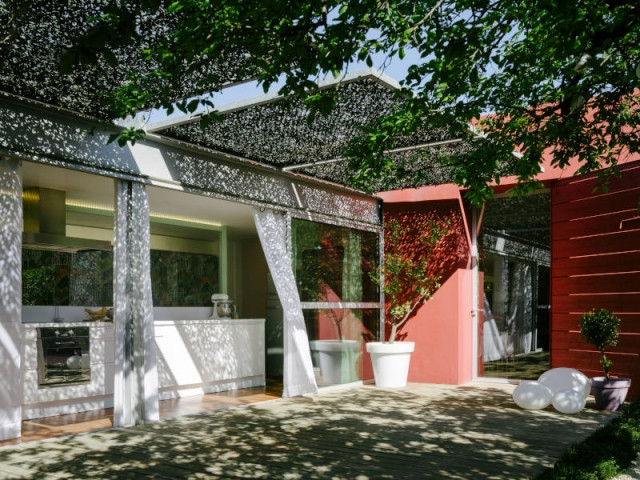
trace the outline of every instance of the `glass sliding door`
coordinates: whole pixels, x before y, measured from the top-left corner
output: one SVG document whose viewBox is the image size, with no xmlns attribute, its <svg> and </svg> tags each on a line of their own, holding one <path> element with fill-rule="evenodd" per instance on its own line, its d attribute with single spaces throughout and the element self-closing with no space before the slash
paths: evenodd
<svg viewBox="0 0 640 480">
<path fill-rule="evenodd" d="M 317 382 L 319 386 L 344 383 L 361 380 L 367 375 L 363 363 L 364 341 L 377 338 L 380 324 L 380 293 L 377 284 L 371 280 L 370 274 L 375 271 L 379 255 L 379 233 L 293 218 L 292 223 L 293 268 L 303 308 Z"/>
<path fill-rule="evenodd" d="M 549 299 L 550 249 L 550 200 L 548 192 L 522 198 L 504 197 L 494 199 L 486 203 L 479 238 L 483 284 L 481 289 L 483 312 L 483 321 L 479 335 L 479 347 L 482 353 L 479 368 L 480 375 L 488 377 L 502 377 L 518 379 L 535 379 L 549 367 Z"/>
</svg>

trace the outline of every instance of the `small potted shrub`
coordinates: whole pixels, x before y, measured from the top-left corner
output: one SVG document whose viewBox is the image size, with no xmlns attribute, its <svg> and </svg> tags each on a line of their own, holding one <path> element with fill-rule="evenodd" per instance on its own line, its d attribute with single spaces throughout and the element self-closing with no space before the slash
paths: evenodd
<svg viewBox="0 0 640 480">
<path fill-rule="evenodd" d="M 593 310 L 583 314 L 580 320 L 580 331 L 587 341 L 600 352 L 600 362 L 603 368 L 604 376 L 592 378 L 592 387 L 596 403 L 596 408 L 602 410 L 610 410 L 614 411 L 620 408 L 624 401 L 631 383 L 631 379 L 627 378 L 610 377 L 610 370 L 613 362 L 605 355 L 605 349 L 617 345 L 619 337 L 621 320 L 611 312 L 605 309 Z"/>
<path fill-rule="evenodd" d="M 385 221 L 383 266 L 370 273 L 370 278 L 375 282 L 380 284 L 386 298 L 386 323 L 390 328 L 389 340 L 385 342 L 367 342 L 366 348 L 371 357 L 376 385 L 382 387 L 401 387 L 406 385 L 411 354 L 416 346 L 412 341 L 397 341 L 398 329 L 404 325 L 424 302 L 431 298 L 436 290 L 440 287 L 439 276 L 431 272 L 428 264 L 433 258 L 433 254 L 449 230 L 450 220 L 437 221 L 416 216 L 402 222 L 395 218 Z"/>
</svg>

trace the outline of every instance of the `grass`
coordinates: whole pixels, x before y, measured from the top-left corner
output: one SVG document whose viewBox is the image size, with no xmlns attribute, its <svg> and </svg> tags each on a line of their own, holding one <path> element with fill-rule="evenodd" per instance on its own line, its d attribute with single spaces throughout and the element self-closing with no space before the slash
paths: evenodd
<svg viewBox="0 0 640 480">
<path fill-rule="evenodd" d="M 628 469 L 638 456 L 640 449 L 640 399 L 630 404 L 626 405 L 619 416 L 597 431 L 583 442 L 570 447 L 552 469 L 547 469 L 534 480 L 603 480 L 612 478 Z"/>
</svg>

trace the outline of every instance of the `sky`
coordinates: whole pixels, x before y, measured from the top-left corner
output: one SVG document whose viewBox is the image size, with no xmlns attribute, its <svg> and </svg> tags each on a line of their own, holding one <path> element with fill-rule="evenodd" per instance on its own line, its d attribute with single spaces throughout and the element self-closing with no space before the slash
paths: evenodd
<svg viewBox="0 0 640 480">
<path fill-rule="evenodd" d="M 215 93 L 212 97 L 213 102 L 216 108 L 219 108 L 229 104 L 265 95 L 263 88 L 257 84 L 257 80 L 229 87 L 220 92 Z M 409 66 L 421 61 L 418 53 L 411 50 L 407 50 L 406 55 L 402 60 L 396 57 L 388 63 L 386 56 L 381 54 L 372 57 L 373 61 L 373 67 L 390 77 L 398 81 L 402 80 L 406 77 Z M 150 112 L 144 112 L 139 115 L 145 117 L 146 121 L 152 123 L 164 120 L 168 118 L 176 118 L 184 116 L 184 113 L 177 110 L 171 115 L 167 116 L 165 110 L 154 110 Z M 348 72 L 353 72 L 367 68 L 366 62 L 355 62 L 349 66 Z M 272 86 L 267 93 L 275 93 L 283 86 L 283 81 Z M 196 113 L 200 113 L 206 109 L 201 106 Z"/>
<path fill-rule="evenodd" d="M 227 88 L 213 96 L 215 106 L 219 106 L 265 94 L 262 87 L 258 86 L 256 81 L 247 83 Z M 409 66 L 418 61 L 418 54 L 414 52 L 409 51 L 402 61 L 396 57 L 387 65 L 385 65 L 385 56 L 380 55 L 373 57 L 373 67 L 398 81 L 406 77 Z M 349 72 L 354 72 L 368 67 L 365 62 L 356 62 L 350 66 Z M 275 92 L 282 86 L 282 82 L 273 86 L 268 92 Z"/>
</svg>

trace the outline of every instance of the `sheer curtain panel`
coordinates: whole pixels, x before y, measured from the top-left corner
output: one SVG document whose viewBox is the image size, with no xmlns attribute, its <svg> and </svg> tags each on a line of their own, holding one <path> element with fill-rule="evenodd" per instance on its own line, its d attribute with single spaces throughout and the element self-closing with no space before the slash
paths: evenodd
<svg viewBox="0 0 640 480">
<path fill-rule="evenodd" d="M 150 272 L 149 217 L 149 200 L 144 185 L 134 182 L 116 181 L 116 202 L 114 256 L 114 301 L 115 345 L 114 426 L 129 426 L 158 420 L 158 382 Z"/>
<path fill-rule="evenodd" d="M 0 370 L 2 374 L 2 386 L 0 390 L 0 440 L 20 437 L 22 414 L 21 361 L 20 353 L 22 341 L 21 316 L 21 253 L 22 219 L 22 192 L 21 169 L 19 160 L 0 157 L 0 230 Z"/>
<path fill-rule="evenodd" d="M 269 210 L 263 211 L 254 208 L 254 219 L 262 246 L 283 310 L 284 357 L 283 374 L 284 391 L 282 396 L 289 397 L 318 392 L 317 386 L 314 375 L 307 333 L 297 288 L 291 264 L 291 259 L 287 246 L 287 236 L 288 228 L 287 217 L 281 213 Z"/>
</svg>

